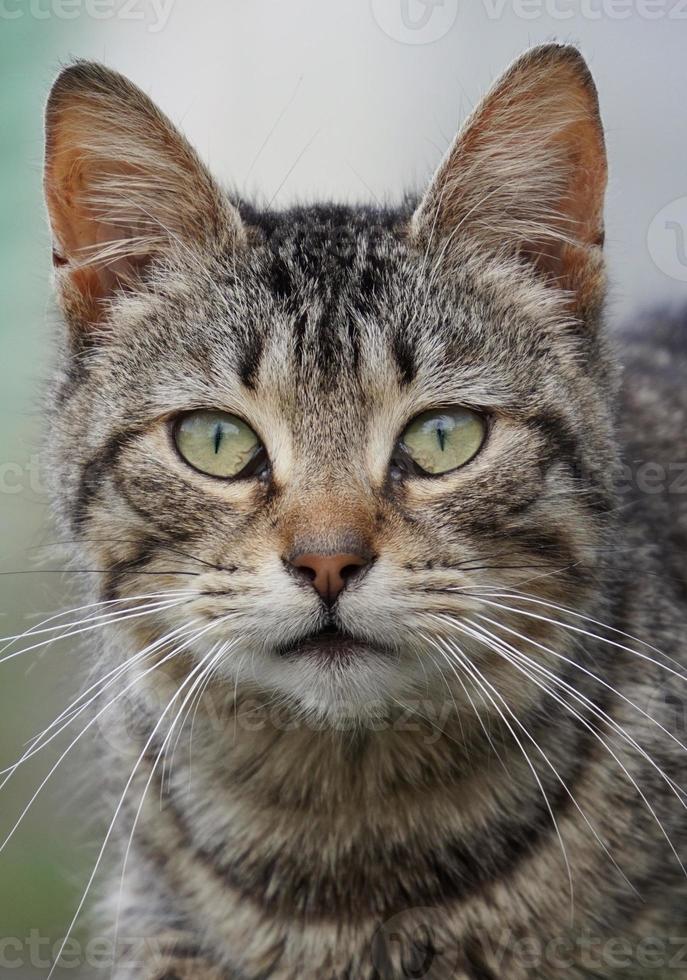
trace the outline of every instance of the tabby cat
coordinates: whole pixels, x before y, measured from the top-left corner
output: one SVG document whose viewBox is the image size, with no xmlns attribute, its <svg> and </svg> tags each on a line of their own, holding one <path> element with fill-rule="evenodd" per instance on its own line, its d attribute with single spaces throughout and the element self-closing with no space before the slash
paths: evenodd
<svg viewBox="0 0 687 980">
<path fill-rule="evenodd" d="M 619 338 L 622 381 L 604 319 L 603 207 L 607 163 L 595 86 L 577 50 L 551 43 L 531 50 L 506 71 L 463 127 L 423 196 L 394 208 L 322 204 L 279 210 L 258 207 L 220 189 L 186 141 L 140 90 L 104 66 L 78 61 L 59 74 L 48 102 L 45 187 L 53 237 L 56 292 L 66 325 L 51 413 L 52 476 L 58 520 L 82 568 L 97 570 L 85 620 L 96 677 L 66 715 L 85 735 L 105 728 L 112 750 L 94 777 L 112 819 L 101 856 L 116 856 L 103 919 L 118 930 L 116 980 L 435 980 L 687 976 L 686 749 L 678 715 L 685 689 L 687 508 L 679 463 L 687 457 L 687 326 L 665 317 Z M 115 733 L 128 705 L 127 751 Z"/>
</svg>

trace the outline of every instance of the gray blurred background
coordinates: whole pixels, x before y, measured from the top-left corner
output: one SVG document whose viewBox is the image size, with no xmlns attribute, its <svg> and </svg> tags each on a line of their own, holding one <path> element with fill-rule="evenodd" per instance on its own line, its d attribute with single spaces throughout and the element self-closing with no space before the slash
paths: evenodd
<svg viewBox="0 0 687 980">
<path fill-rule="evenodd" d="M 40 474 L 41 386 L 49 369 L 51 338 L 58 325 L 49 300 L 49 239 L 41 198 L 41 114 L 45 93 L 59 64 L 73 57 L 95 58 L 121 70 L 146 89 L 184 130 L 225 183 L 279 205 L 323 195 L 342 200 L 387 200 L 424 185 L 462 119 L 505 64 L 531 44 L 554 39 L 579 43 L 596 77 L 607 134 L 611 173 L 607 213 L 607 240 L 612 284 L 609 311 L 612 323 L 651 304 L 687 302 L 687 56 L 687 6 L 680 0 L 411 0 L 204 0 L 0 0 L 0 277 L 2 308 L 0 363 L 0 634 L 9 636 L 78 601 L 78 584 L 59 570 Z M 97 791 L 82 790 L 81 759 L 74 755 L 59 768 L 0 857 L 0 977 L 45 978 L 52 943 L 63 934 L 78 903 L 105 828 L 91 817 Z M 0 664 L 0 766 L 14 761 L 26 739 L 47 725 L 77 691 L 90 653 L 63 642 Z M 19 771 L 0 795 L 0 844 L 59 752 L 46 750 L 45 757 Z"/>
</svg>

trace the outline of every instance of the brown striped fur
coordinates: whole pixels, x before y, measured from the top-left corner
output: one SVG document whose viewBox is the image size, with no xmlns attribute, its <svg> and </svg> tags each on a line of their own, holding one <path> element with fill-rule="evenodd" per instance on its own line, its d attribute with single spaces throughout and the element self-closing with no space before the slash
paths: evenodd
<svg viewBox="0 0 687 980">
<path fill-rule="evenodd" d="M 112 753 L 107 769 L 118 792 L 141 754 L 120 821 L 123 851 L 135 824 L 121 904 L 117 875 L 106 907 L 109 921 L 120 903 L 120 935 L 173 938 L 165 957 L 116 974 L 150 980 L 514 980 L 656 975 L 642 966 L 642 943 L 673 938 L 685 922 L 687 887 L 675 850 L 686 858 L 684 807 L 662 774 L 684 786 L 685 750 L 669 735 L 683 694 L 687 513 L 683 497 L 622 486 L 622 464 L 641 454 L 663 465 L 685 458 L 687 323 L 647 324 L 622 347 L 630 384 L 619 393 L 617 367 L 603 325 L 602 211 L 606 164 L 594 85 L 578 52 L 550 44 L 527 53 L 501 79 L 460 133 L 424 197 L 393 210 L 315 204 L 273 213 L 223 193 L 171 123 L 127 80 L 97 65 L 78 63 L 62 72 L 48 102 L 46 188 L 56 250 L 56 289 L 68 326 L 54 395 L 55 507 L 81 558 L 100 570 L 93 590 L 108 601 L 188 587 L 183 605 L 108 626 L 94 669 L 102 674 L 191 619 L 209 631 L 162 664 L 164 650 L 121 673 L 137 720 L 134 755 Z M 174 450 L 168 424 L 179 412 L 202 407 L 228 410 L 246 419 L 264 441 L 271 465 L 268 477 L 222 482 L 191 470 Z M 470 464 L 439 479 L 397 474 L 389 460 L 407 421 L 428 408 L 463 404 L 489 413 L 489 440 Z M 294 551 L 351 549 L 350 541 L 376 558 L 363 577 L 341 594 L 332 616 L 367 652 L 336 665 L 284 652 L 328 619 L 321 600 L 284 565 Z M 168 767 L 159 763 L 184 685 L 219 640 L 233 643 L 188 719 Z M 525 652 L 576 711 L 565 708 L 488 643 L 455 629 L 482 616 L 498 621 L 501 638 Z M 628 944 L 630 965 L 617 966 L 608 943 Z M 600 965 L 583 945 L 590 934 L 603 944 Z M 474 667 L 503 699 L 490 704 Z M 455 641 L 466 662 L 443 656 Z"/>
</svg>

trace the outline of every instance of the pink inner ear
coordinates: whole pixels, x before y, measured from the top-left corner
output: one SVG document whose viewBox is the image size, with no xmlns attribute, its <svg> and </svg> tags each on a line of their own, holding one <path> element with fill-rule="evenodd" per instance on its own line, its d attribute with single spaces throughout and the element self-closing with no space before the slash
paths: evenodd
<svg viewBox="0 0 687 980">
<path fill-rule="evenodd" d="M 457 250 L 465 242 L 478 243 L 487 252 L 511 252 L 536 271 L 547 285 L 557 285 L 570 293 L 574 305 L 587 308 L 603 290 L 599 245 L 603 243 L 603 204 L 606 179 L 606 155 L 595 90 L 582 56 L 572 48 L 550 45 L 531 51 L 513 65 L 485 97 L 451 147 L 413 218 L 412 233 L 420 243 L 447 241 Z"/>
<path fill-rule="evenodd" d="M 107 315 L 108 301 L 117 290 L 143 287 L 143 270 L 153 257 L 186 247 L 203 247 L 212 241 L 235 244 L 244 241 L 242 222 L 186 140 L 141 91 L 122 76 L 96 64 L 78 63 L 64 70 L 52 88 L 46 113 L 45 193 L 55 244 L 55 278 L 60 302 L 78 331 L 99 323 Z"/>
<path fill-rule="evenodd" d="M 603 217 L 603 202 L 606 179 L 606 161 L 600 129 L 591 114 L 562 131 L 558 141 L 565 147 L 568 164 L 568 186 L 565 193 L 553 210 L 561 214 L 560 229 L 563 235 L 571 237 L 573 242 L 553 239 L 538 248 L 536 243 L 527 243 L 523 249 L 531 263 L 555 284 L 575 295 L 574 306 L 585 307 L 593 293 L 601 286 L 600 251 L 604 240 Z M 551 226 L 557 225 L 554 217 Z"/>
<path fill-rule="evenodd" d="M 64 298 L 86 327 L 98 325 L 107 311 L 107 302 L 117 290 L 133 288 L 141 280 L 142 272 L 151 259 L 151 252 L 141 248 L 152 239 L 153 219 L 146 211 L 141 218 L 121 188 L 130 180 L 133 189 L 140 173 L 136 168 L 96 157 L 90 160 L 82 155 L 78 141 L 69 130 L 62 134 L 58 127 L 48 158 L 46 172 L 46 193 L 56 244 L 53 254 L 54 267 L 61 271 Z M 111 209 L 107 197 L 116 193 L 122 196 L 120 201 L 113 197 L 114 219 L 110 220 L 105 208 Z M 101 205 L 98 200 L 104 196 L 106 204 Z"/>
</svg>

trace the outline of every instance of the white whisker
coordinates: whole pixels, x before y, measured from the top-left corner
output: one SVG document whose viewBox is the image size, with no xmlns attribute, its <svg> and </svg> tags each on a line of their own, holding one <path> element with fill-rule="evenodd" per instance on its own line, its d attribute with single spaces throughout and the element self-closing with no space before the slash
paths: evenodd
<svg viewBox="0 0 687 980">
<path fill-rule="evenodd" d="M 198 676 L 191 686 L 172 722 L 154 761 L 142 792 L 134 818 L 123 860 L 113 938 L 113 948 L 116 952 L 118 941 L 119 924 L 126 872 L 135 833 L 149 789 L 160 761 L 166 753 L 171 738 L 188 701 L 192 704 L 194 695 L 202 686 L 208 674 L 237 640 L 217 643 L 201 661 L 196 669 Z M 130 782 L 132 781 L 145 753 L 145 748 L 133 771 Z M 189 712 L 187 712 L 177 732 L 177 740 L 182 729 Z M 123 804 L 129 784 L 128 782 L 121 800 Z M 177 693 L 178 695 L 185 685 L 181 685 Z M 164 769 L 160 780 L 164 782 Z"/>
<path fill-rule="evenodd" d="M 679 738 L 656 719 L 619 690 L 594 672 L 570 658 L 504 624 L 498 622 L 486 616 L 479 614 L 479 618 L 525 641 L 573 667 L 591 678 L 610 691 L 656 726 L 661 732 L 667 736 L 687 753 L 687 746 Z"/>
<path fill-rule="evenodd" d="M 633 778 L 605 740 L 594 729 L 586 719 L 546 684 L 538 680 L 531 673 L 500 649 L 499 641 L 485 630 L 483 635 L 480 628 L 473 630 L 460 630 L 466 634 L 484 643 L 489 649 L 503 657 L 517 669 L 529 680 L 559 703 L 592 733 L 615 760 L 636 790 L 642 795 L 641 791 Z M 630 888 L 637 894 L 636 890 L 583 810 L 570 790 L 558 774 L 556 774 L 574 806 L 592 833 L 595 839 L 609 858 L 616 869 Z M 542 668 L 542 672 L 549 675 L 551 680 L 556 682 L 560 680 L 553 674 Z M 532 662 L 532 667 L 536 668 L 540 666 Z M 573 690 L 573 695 L 578 693 Z"/>
<path fill-rule="evenodd" d="M 441 621 L 448 622 L 465 635 L 471 636 L 505 659 L 536 685 L 544 690 L 564 707 L 592 732 L 613 758 L 638 794 L 667 842 L 683 873 L 687 876 L 687 871 L 672 841 L 658 815 L 639 785 L 611 747 L 575 709 L 529 673 L 507 653 L 508 649 L 521 660 L 528 661 L 541 673 L 548 673 L 553 681 L 569 690 L 572 696 L 585 703 L 592 710 L 629 741 L 658 772 L 665 780 L 683 807 L 687 806 L 679 794 L 673 782 L 638 744 L 612 719 L 589 699 L 573 688 L 542 665 L 537 664 L 522 653 L 484 629 L 466 625 L 452 618 L 440 616 Z M 522 639 L 529 640 L 519 633 Z M 549 653 L 555 653 L 544 647 Z"/>
<path fill-rule="evenodd" d="M 4 850 L 42 790 L 59 766 L 69 753 L 87 732 L 97 723 L 107 710 L 145 677 L 187 648 L 210 630 L 218 625 L 222 620 L 215 620 L 208 626 L 194 634 L 190 639 L 167 655 L 162 660 L 148 668 L 139 676 L 138 676 L 112 699 L 90 719 L 81 731 L 70 743 L 44 778 L 0 847 L 0 854 Z M 8 777 L 7 776 L 0 789 L 4 785 Z"/>
<path fill-rule="evenodd" d="M 110 671 L 87 688 L 40 733 L 31 739 L 25 752 L 16 763 L 6 769 L 0 771 L 0 775 L 5 775 L 5 779 L 0 784 L 0 790 L 5 786 L 12 773 L 23 763 L 35 755 L 53 741 L 124 673 L 134 664 L 141 661 L 179 636 L 192 632 L 192 625 L 184 624 L 160 638 Z M 79 707 L 79 702 L 83 701 L 93 691 L 97 692 Z M 53 730 L 53 734 L 45 738 Z M 192 621 L 193 625 L 198 621 Z"/>
<path fill-rule="evenodd" d="M 501 755 L 496 747 L 480 713 L 457 670 L 455 665 L 451 661 L 446 651 L 442 649 L 440 645 L 428 635 L 421 632 L 419 633 L 444 659 L 455 675 L 459 682 L 465 695 L 468 700 L 477 719 L 491 748 L 507 775 L 508 775 L 508 769 Z M 453 698 L 454 707 L 459 716 L 460 716 L 454 699 Z M 472 685 L 475 686 L 474 680 Z"/>
<path fill-rule="evenodd" d="M 490 602 L 491 597 L 514 599 L 514 598 L 552 608 L 592 623 L 619 635 L 623 636 L 651 650 L 677 666 L 682 667 L 680 663 L 649 643 L 595 619 L 585 616 L 570 609 L 524 594 L 512 592 L 496 593 L 490 592 L 476 595 L 479 599 L 501 608 L 542 620 L 615 647 L 629 653 L 634 653 L 639 657 L 673 674 L 683 680 L 687 681 L 687 676 L 681 670 L 677 671 L 634 649 L 590 631 L 538 614 L 496 603 Z"/>
<path fill-rule="evenodd" d="M 155 604 L 151 609 L 132 612 L 128 610 L 120 611 L 85 619 L 86 624 L 92 620 L 99 620 L 89 625 L 80 627 L 39 642 L 7 655 L 0 660 L 0 665 L 18 657 L 47 645 L 89 632 L 95 629 L 99 629 L 113 624 L 151 614 L 151 612 L 164 610 L 180 604 L 185 600 L 176 599 Z M 69 629 L 69 626 L 63 628 Z"/>
<path fill-rule="evenodd" d="M 76 911 L 72 919 L 46 980 L 51 980 L 58 965 L 61 956 L 87 899 L 98 871 L 118 817 L 124 804 L 128 791 L 134 780 L 139 767 L 170 709 L 187 686 L 200 671 L 204 669 L 206 660 L 202 659 L 190 672 L 172 696 L 169 701 L 148 738 L 132 770 L 121 795 L 99 852 L 94 866 Z M 215 621 L 194 639 L 196 640 L 210 629 L 217 625 L 221 621 Z"/>
<path fill-rule="evenodd" d="M 135 602 L 152 599 L 167 599 L 182 596 L 192 596 L 197 594 L 191 590 L 170 590 L 164 592 L 141 594 L 117 599 L 101 600 L 55 613 L 20 634 L 5 637 L 0 639 L 0 643 L 4 644 L 0 649 L 0 655 L 15 641 L 53 630 L 66 629 L 73 625 L 77 625 L 85 620 L 79 620 L 72 624 L 59 624 L 44 630 L 48 623 L 75 613 L 90 609 L 119 604 Z"/>
<path fill-rule="evenodd" d="M 570 911 L 572 920 L 574 907 L 574 888 L 572 872 L 562 835 L 552 807 L 536 769 L 515 731 L 496 701 L 494 695 L 509 715 L 532 743 L 560 781 L 561 778 L 546 755 L 531 735 L 519 720 L 495 686 L 491 683 L 454 643 L 444 640 L 443 644 L 459 661 L 465 670 L 471 674 L 507 728 L 517 745 L 534 777 L 543 799 L 559 842 L 568 878 L 570 898 Z M 488 691 L 493 691 L 493 697 Z"/>
</svg>

